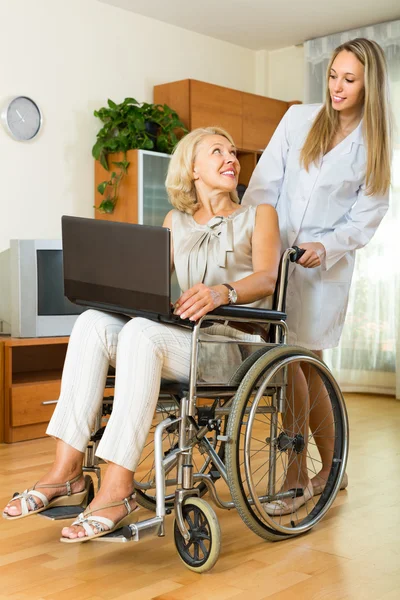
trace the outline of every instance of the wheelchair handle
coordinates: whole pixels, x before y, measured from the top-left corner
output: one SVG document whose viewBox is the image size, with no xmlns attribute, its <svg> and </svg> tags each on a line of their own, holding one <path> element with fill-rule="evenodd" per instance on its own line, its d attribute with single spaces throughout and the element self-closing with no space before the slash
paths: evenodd
<svg viewBox="0 0 400 600">
<path fill-rule="evenodd" d="M 297 262 L 306 251 L 305 249 L 300 248 L 297 246 L 293 246 L 292 248 L 293 252 L 290 255 L 290 261 L 293 262 Z"/>
</svg>

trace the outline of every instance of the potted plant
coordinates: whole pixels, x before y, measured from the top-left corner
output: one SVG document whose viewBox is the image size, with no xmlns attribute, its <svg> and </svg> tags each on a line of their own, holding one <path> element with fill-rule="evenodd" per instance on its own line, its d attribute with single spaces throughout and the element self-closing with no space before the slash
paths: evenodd
<svg viewBox="0 0 400 600">
<path fill-rule="evenodd" d="M 123 102 L 118 104 L 109 99 L 108 106 L 94 111 L 94 115 L 102 121 L 103 125 L 97 135 L 97 140 L 92 149 L 92 155 L 108 172 L 112 166 L 110 178 L 98 184 L 97 190 L 104 197 L 97 209 L 104 213 L 113 213 L 118 197 L 118 191 L 122 180 L 127 173 L 129 166 L 126 153 L 132 149 L 142 149 L 168 153 L 172 152 L 180 136 L 187 131 L 176 112 L 167 105 L 140 103 L 133 98 L 125 98 Z M 109 154 L 123 152 L 123 160 L 109 163 Z"/>
</svg>

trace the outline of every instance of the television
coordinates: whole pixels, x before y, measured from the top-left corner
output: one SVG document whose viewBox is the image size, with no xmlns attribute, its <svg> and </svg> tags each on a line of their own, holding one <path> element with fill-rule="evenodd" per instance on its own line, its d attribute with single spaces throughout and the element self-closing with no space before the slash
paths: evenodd
<svg viewBox="0 0 400 600">
<path fill-rule="evenodd" d="M 69 335 L 78 315 L 86 309 L 70 302 L 64 295 L 63 261 L 61 240 L 11 240 L 9 249 L 0 253 L 0 332 L 10 334 L 14 337 L 45 337 Z"/>
</svg>

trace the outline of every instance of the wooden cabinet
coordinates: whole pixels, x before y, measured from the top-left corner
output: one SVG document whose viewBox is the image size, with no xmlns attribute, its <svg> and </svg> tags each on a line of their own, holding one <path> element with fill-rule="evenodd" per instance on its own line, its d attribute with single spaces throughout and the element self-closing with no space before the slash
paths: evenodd
<svg viewBox="0 0 400 600">
<path fill-rule="evenodd" d="M 154 103 L 167 104 L 177 111 L 181 119 L 189 130 L 199 127 L 212 126 L 219 126 L 227 130 L 232 136 L 239 150 L 239 159 L 242 168 L 239 182 L 247 186 L 258 159 L 270 140 L 278 124 L 290 105 L 298 101 L 286 102 L 190 79 L 154 86 Z"/>
<path fill-rule="evenodd" d="M 198 127 L 217 125 L 227 130 L 233 138 L 238 148 L 244 147 L 242 141 L 242 122 L 243 118 L 242 99 L 242 92 L 235 90 L 190 79 L 190 130 L 194 129 Z M 155 87 L 154 93 L 156 104 L 156 89 Z"/>
<path fill-rule="evenodd" d="M 262 151 L 266 147 L 276 128 L 289 106 L 287 102 L 247 93 L 242 93 L 242 100 L 243 119 L 242 138 L 242 147 L 248 150 Z"/>
<path fill-rule="evenodd" d="M 14 442 L 36 438 L 44 436 L 47 425 L 51 417 L 59 396 L 62 371 L 69 338 L 65 337 L 53 337 L 49 338 L 0 338 L 0 367 L 2 375 L 0 377 L 0 403 L 2 416 L 1 441 Z"/>
</svg>

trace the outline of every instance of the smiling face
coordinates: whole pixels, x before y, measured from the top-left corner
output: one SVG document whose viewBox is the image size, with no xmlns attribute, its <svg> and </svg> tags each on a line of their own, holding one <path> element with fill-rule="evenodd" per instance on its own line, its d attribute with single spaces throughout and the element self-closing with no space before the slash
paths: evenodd
<svg viewBox="0 0 400 600">
<path fill-rule="evenodd" d="M 207 193 L 215 191 L 228 193 L 233 191 L 237 188 L 240 165 L 236 155 L 236 148 L 222 135 L 206 135 L 197 146 L 193 169 L 193 176 L 196 188 Z"/>
<path fill-rule="evenodd" d="M 333 109 L 339 111 L 357 110 L 362 108 L 364 101 L 364 68 L 353 52 L 343 50 L 337 55 L 332 64 L 329 76 L 329 90 Z"/>
</svg>

